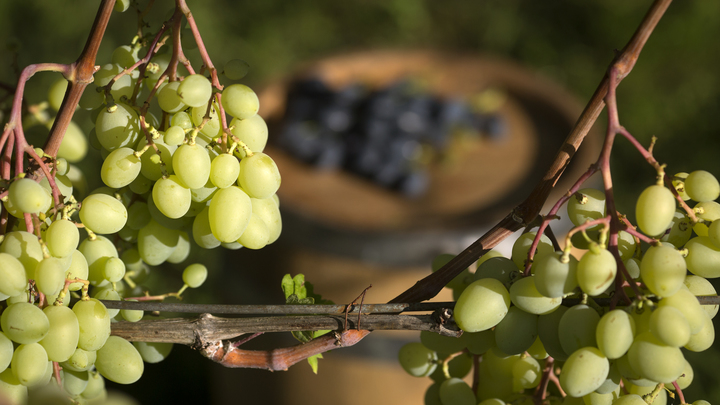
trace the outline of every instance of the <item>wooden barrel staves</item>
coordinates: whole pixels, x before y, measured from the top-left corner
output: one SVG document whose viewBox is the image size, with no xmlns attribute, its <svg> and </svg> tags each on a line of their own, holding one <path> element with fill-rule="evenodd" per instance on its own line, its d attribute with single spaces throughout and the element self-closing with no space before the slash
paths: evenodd
<svg viewBox="0 0 720 405">
<path fill-rule="evenodd" d="M 270 142 L 266 152 L 275 159 L 283 178 L 279 193 L 284 225 L 282 238 L 291 245 L 292 268 L 283 272 L 304 273 L 318 292 L 337 302 L 349 302 L 368 285 L 374 285 L 365 298 L 371 302 L 385 302 L 429 273 L 431 259 L 439 253 L 458 253 L 524 199 L 542 176 L 582 110 L 581 105 L 565 90 L 545 78 L 511 62 L 487 56 L 449 54 L 430 51 L 407 51 L 388 50 L 351 53 L 327 58 L 305 65 L 296 75 L 270 85 L 259 93 L 261 113 L 270 127 Z M 441 97 L 469 99 L 489 88 L 498 89 L 507 96 L 497 112 L 507 125 L 506 135 L 498 141 L 479 138 L 462 143 L 462 151 L 451 164 L 434 163 L 429 166 L 429 189 L 421 197 L 411 199 L 342 170 L 319 170 L 294 158 L 292 152 L 275 147 L 272 139 L 281 131 L 289 82 L 300 77 L 318 77 L 336 89 L 358 82 L 372 88 L 382 88 L 404 78 L 420 79 L 431 93 Z M 322 384 L 323 388 L 308 396 L 317 404 L 420 403 L 430 380 L 405 376 L 396 360 L 398 348 L 409 339 L 418 340 L 417 334 L 375 333 L 357 347 L 330 354 L 320 364 L 320 377 L 314 377 L 305 370 L 291 370 L 293 391 Z M 590 136 L 567 169 L 548 201 L 555 202 L 596 156 L 600 145 L 598 136 Z M 449 292 L 436 299 L 451 300 Z M 347 360 L 354 354 L 358 361 Z M 363 383 L 357 383 L 361 371 Z M 357 389 L 363 385 L 374 389 Z"/>
</svg>

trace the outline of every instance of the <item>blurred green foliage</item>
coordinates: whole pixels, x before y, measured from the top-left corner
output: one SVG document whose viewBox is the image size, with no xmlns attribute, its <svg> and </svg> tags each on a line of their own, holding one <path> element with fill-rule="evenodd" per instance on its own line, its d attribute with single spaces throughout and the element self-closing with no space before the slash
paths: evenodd
<svg viewBox="0 0 720 405">
<path fill-rule="evenodd" d="M 583 103 L 590 97 L 613 56 L 613 50 L 625 45 L 650 5 L 651 1 L 603 0 L 493 0 L 479 1 L 457 0 L 294 0 L 188 0 L 210 53 L 218 67 L 231 58 L 242 58 L 252 66 L 245 83 L 257 87 L 283 76 L 300 63 L 336 53 L 375 48 L 419 48 L 495 55 L 510 58 L 543 74 L 571 90 Z M 620 84 L 618 98 L 621 123 L 646 146 L 657 135 L 656 158 L 668 164 L 670 173 L 704 169 L 720 175 L 720 120 L 713 118 L 720 110 L 720 1 L 678 1 L 672 4 L 645 48 L 633 72 Z M 0 2 L 0 82 L 13 86 L 15 67 L 38 62 L 73 62 L 81 50 L 100 1 L 94 0 L 4 0 Z M 635 197 L 654 180 L 654 172 L 625 141 L 619 139 L 613 155 L 616 193 L 621 211 L 632 212 Z M 108 61 L 113 48 L 130 42 L 138 26 L 133 10 L 112 19 L 98 61 Z M 716 362 L 710 367 L 698 366 L 690 398 L 720 401 Z M 42 101 L 47 87 L 59 76 L 43 72 L 30 82 L 26 100 L 31 103 Z M 173 6 L 169 0 L 157 0 L 149 19 L 159 21 Z M 717 358 L 716 352 L 693 357 Z M 10 102 L 5 93 L 0 94 L 1 103 Z M 16 64 L 11 50 L 20 49 Z M 597 125 L 604 131 L 603 117 Z"/>
<path fill-rule="evenodd" d="M 466 53 L 485 53 L 511 58 L 551 78 L 572 91 L 584 102 L 591 95 L 613 56 L 613 51 L 626 43 L 650 5 L 651 1 L 589 0 L 533 1 L 529 0 L 480 1 L 448 0 L 442 2 L 422 0 L 299 0 L 290 2 L 279 0 L 245 1 L 217 0 L 188 0 L 216 66 L 234 58 L 245 59 L 252 67 L 246 82 L 253 86 L 260 86 L 286 74 L 300 63 L 334 53 L 375 48 L 425 48 Z M 652 135 L 659 136 L 656 154 L 660 161 L 668 163 L 671 172 L 701 168 L 720 174 L 716 156 L 719 144 L 720 122 L 711 118 L 720 108 L 720 79 L 717 68 L 720 64 L 720 2 L 702 1 L 673 3 L 644 50 L 634 71 L 622 84 L 618 92 L 621 123 L 647 146 Z M 11 1 L 0 2 L 0 79 L 6 83 L 12 82 L 11 54 L 4 45 L 10 43 L 20 45 L 19 66 L 42 61 L 71 62 L 81 50 L 98 4 L 97 0 L 66 0 L 50 2 L 41 0 Z M 622 140 L 615 152 L 618 194 L 629 196 L 619 202 L 622 210 L 631 211 L 634 198 L 640 191 L 637 187 L 652 182 L 652 172 Z M 98 61 L 108 60 L 114 47 L 130 42 L 136 30 L 136 15 L 132 10 L 112 19 Z M 28 100 L 35 103 L 44 97 L 44 88 L 57 78 L 57 74 L 40 74 L 30 87 Z M 148 21 L 161 21 L 172 7 L 168 0 L 156 2 Z"/>
</svg>

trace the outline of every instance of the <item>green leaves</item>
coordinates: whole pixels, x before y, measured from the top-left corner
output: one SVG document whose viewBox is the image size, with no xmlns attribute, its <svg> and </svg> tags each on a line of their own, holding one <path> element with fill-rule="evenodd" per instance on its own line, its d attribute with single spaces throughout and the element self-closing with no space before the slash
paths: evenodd
<svg viewBox="0 0 720 405">
<path fill-rule="evenodd" d="M 282 280 L 282 287 L 286 300 L 286 304 L 293 305 L 303 304 L 310 305 L 315 303 L 314 298 L 307 296 L 307 289 L 305 285 L 304 274 L 298 274 L 293 278 L 290 274 L 286 274 Z"/>
<path fill-rule="evenodd" d="M 306 282 L 303 274 L 299 274 L 294 277 L 287 273 L 283 278 L 281 284 L 286 300 L 286 304 L 291 305 L 333 304 L 332 301 L 324 299 L 318 294 L 314 293 L 314 287 L 311 283 Z M 331 330 L 320 330 L 316 331 L 294 331 L 290 333 L 299 341 L 303 343 L 307 343 L 313 339 L 331 332 Z M 321 354 L 317 354 L 307 359 L 314 373 L 317 374 L 318 363 L 318 359 L 323 358 Z"/>
<path fill-rule="evenodd" d="M 310 305 L 315 304 L 324 305 L 332 304 L 334 303 L 330 300 L 323 299 L 319 294 L 314 293 L 314 286 L 310 283 L 305 281 L 305 278 L 303 274 L 298 274 L 293 278 L 290 274 L 286 274 L 283 278 L 281 284 L 286 300 L 286 304 L 293 305 Z"/>
</svg>

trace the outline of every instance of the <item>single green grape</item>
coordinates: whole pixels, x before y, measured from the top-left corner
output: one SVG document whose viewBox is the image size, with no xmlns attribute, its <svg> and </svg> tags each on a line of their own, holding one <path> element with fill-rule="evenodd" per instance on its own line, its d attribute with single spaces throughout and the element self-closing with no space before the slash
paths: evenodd
<svg viewBox="0 0 720 405">
<path fill-rule="evenodd" d="M 448 354 L 453 354 L 461 351 L 466 347 L 466 343 L 465 339 L 442 335 L 429 331 L 421 331 L 420 334 L 421 343 L 429 349 L 439 353 Z"/>
<path fill-rule="evenodd" d="M 516 280 L 509 289 L 511 300 L 515 306 L 528 313 L 539 315 L 550 313 L 556 309 L 562 302 L 562 297 L 551 298 L 541 294 L 536 287 L 535 275 Z"/>
<path fill-rule="evenodd" d="M 513 245 L 511 258 L 516 265 L 518 269 L 525 269 L 525 263 L 528 257 L 528 253 L 533 241 L 536 236 L 537 232 L 528 232 L 523 234 L 517 239 Z M 541 237 L 534 256 L 551 253 L 554 249 L 550 240 L 544 233 Z"/>
<path fill-rule="evenodd" d="M 259 99 L 253 90 L 242 84 L 234 84 L 224 88 L 222 95 L 222 104 L 226 112 L 232 116 L 242 120 L 243 119 L 247 119 L 257 114 L 259 107 Z"/>
<path fill-rule="evenodd" d="M 454 312 L 454 316 L 458 325 L 463 331 L 470 332 L 478 332 L 489 329 L 497 325 L 506 315 L 509 309 L 511 301 L 509 292 L 498 280 L 490 278 L 477 280 L 473 282 L 465 289 L 457 301 Z"/>
<path fill-rule="evenodd" d="M 271 157 L 263 153 L 256 153 L 251 156 L 245 158 L 240 161 L 240 169 L 237 183 L 250 197 L 262 199 L 270 197 L 277 192 L 281 182 L 281 177 L 277 166 Z"/>
<path fill-rule="evenodd" d="M 599 388 L 606 378 L 609 372 L 610 367 L 608 359 L 596 347 L 583 347 L 573 352 L 563 366 L 559 379 L 561 385 L 568 395 L 574 397 L 581 397 L 590 393 Z"/>
<path fill-rule="evenodd" d="M 152 266 L 158 265 L 166 261 L 172 254 L 178 244 L 180 231 L 176 229 L 170 229 L 152 219 L 148 224 L 139 231 L 137 244 L 139 253 L 144 262 Z"/>
<path fill-rule="evenodd" d="M 173 167 L 178 178 L 189 188 L 194 189 L 203 187 L 207 182 L 211 172 L 211 160 L 206 149 L 198 144 L 191 145 L 186 144 L 179 146 L 173 155 Z"/>
<path fill-rule="evenodd" d="M 241 236 L 249 224 L 252 212 L 252 204 L 249 196 L 239 187 L 232 186 L 217 191 L 210 202 L 208 214 L 209 225 L 215 238 L 221 242 L 230 243 L 238 240 Z"/>
<path fill-rule="evenodd" d="M 59 258 L 49 257 L 40 262 L 36 268 L 35 277 L 36 285 L 39 291 L 48 296 L 57 295 L 64 285 L 65 277 L 65 268 Z"/>
<path fill-rule="evenodd" d="M 716 200 L 720 195 L 720 183 L 714 175 L 704 170 L 698 170 L 690 173 L 684 181 L 685 189 L 686 193 L 692 200 L 700 202 Z"/>
<path fill-rule="evenodd" d="M 85 226 L 98 234 L 111 234 L 117 232 L 124 227 L 127 220 L 127 211 L 123 203 L 113 197 L 103 194 L 91 194 L 83 200 L 79 213 L 80 219 Z"/>
<path fill-rule="evenodd" d="M 233 118 L 230 124 L 232 134 L 242 142 L 254 153 L 263 152 L 268 140 L 268 126 L 260 115 L 256 114 L 254 116 L 244 119 Z M 246 155 L 243 148 L 239 148 L 235 152 L 243 159 Z"/>
<path fill-rule="evenodd" d="M 171 219 L 177 219 L 185 215 L 190 208 L 191 198 L 190 188 L 183 182 L 181 178 L 176 175 L 171 175 L 166 178 L 159 179 L 153 187 L 152 191 L 153 201 L 162 214 Z"/>
<path fill-rule="evenodd" d="M 95 366 L 102 376 L 109 380 L 119 384 L 130 384 L 135 382 L 140 378 L 144 371 L 144 364 L 141 356 L 136 348 L 129 341 L 117 336 L 110 336 L 107 341 L 97 352 L 97 358 L 95 362 Z"/>
<path fill-rule="evenodd" d="M 77 317 L 80 328 L 78 347 L 86 351 L 96 351 L 104 345 L 110 335 L 110 326 L 111 318 L 106 307 L 101 302 L 94 298 L 87 300 L 82 300 L 75 303 L 72 309 Z"/>
<path fill-rule="evenodd" d="M 43 238 L 51 254 L 55 257 L 66 257 L 72 254 L 77 249 L 79 241 L 79 232 L 78 228 L 74 223 L 67 219 L 60 219 L 51 223 L 46 232 Z"/>
<path fill-rule="evenodd" d="M 582 291 L 591 296 L 595 296 L 601 294 L 611 286 L 615 279 L 617 272 L 617 264 L 615 258 L 608 250 L 597 247 L 597 245 L 592 245 L 590 250 L 581 258 L 577 266 L 577 272 L 576 272 L 578 284 Z"/>
<path fill-rule="evenodd" d="M 250 249 L 260 249 L 267 245 L 270 237 L 270 230 L 261 217 L 253 212 L 247 226 L 237 241 L 241 245 Z"/>
<path fill-rule="evenodd" d="M 49 332 L 50 324 L 48 319 L 41 309 L 34 305 L 26 302 L 11 304 L 3 311 L 0 317 L 0 324 L 6 336 L 16 343 L 23 344 L 29 344 L 36 343 L 43 339 Z"/>
<path fill-rule="evenodd" d="M 215 186 L 219 188 L 226 188 L 232 185 L 237 181 L 240 170 L 240 165 L 238 159 L 229 154 L 224 153 L 219 155 L 214 159 L 212 160 L 210 174 L 210 179 Z"/>
<path fill-rule="evenodd" d="M 518 391 L 534 388 L 539 384 L 542 376 L 542 370 L 537 360 L 532 357 L 523 357 L 514 363 L 512 368 L 513 378 L 513 383 Z"/>
<path fill-rule="evenodd" d="M 583 347 L 597 347 L 596 334 L 597 326 L 600 320 L 600 316 L 595 310 L 588 306 L 583 304 L 579 304 L 568 309 L 562 316 L 558 324 L 558 336 L 560 344 L 564 352 L 571 354 Z"/>
<path fill-rule="evenodd" d="M 45 378 L 48 364 L 48 357 L 44 347 L 37 343 L 32 343 L 28 344 L 21 344 L 15 350 L 11 363 L 11 369 L 13 374 L 21 384 L 30 387 L 40 384 Z"/>
<path fill-rule="evenodd" d="M 234 81 L 239 80 L 246 76 L 248 72 L 250 67 L 248 63 L 243 60 L 239 59 L 231 59 L 225 63 L 223 70 L 223 74 L 229 79 Z"/>
<path fill-rule="evenodd" d="M 635 323 L 628 313 L 622 310 L 615 309 L 604 314 L 600 319 L 596 328 L 596 340 L 598 349 L 609 359 L 617 359 L 625 354 L 632 344 L 635 333 Z"/>
<path fill-rule="evenodd" d="M 653 236 L 659 235 L 665 232 L 672 222 L 676 208 L 675 199 L 671 191 L 660 185 L 656 184 L 648 187 L 642 192 L 637 201 L 636 206 L 636 217 L 638 225 L 641 231 L 648 235 Z"/>
<path fill-rule="evenodd" d="M 588 221 L 602 218 L 606 216 L 605 193 L 600 190 L 589 188 L 585 188 L 576 192 L 567 202 L 567 207 L 568 217 L 575 226 L 581 225 Z M 597 225 L 589 229 L 598 229 L 601 225 Z"/>
<path fill-rule="evenodd" d="M 173 125 L 166 130 L 163 138 L 166 144 L 171 145 L 178 146 L 182 144 L 185 139 L 185 133 L 183 128 L 177 125 Z"/>
<path fill-rule="evenodd" d="M 25 270 L 22 263 L 12 255 L 7 253 L 0 253 L 0 293 L 10 297 L 16 296 L 22 293 L 27 287 L 27 280 Z"/>
<path fill-rule="evenodd" d="M 133 344 L 138 351 L 145 362 L 153 364 L 161 361 L 168 357 L 173 347 L 173 343 L 149 342 L 133 342 Z"/>
<path fill-rule="evenodd" d="M 209 101 L 212 94 L 212 86 L 209 80 L 205 76 L 198 74 L 186 76 L 177 89 L 177 94 L 184 104 L 191 107 L 197 107 L 206 106 Z"/>
<path fill-rule="evenodd" d="M 537 322 L 538 316 L 524 311 L 517 306 L 509 307 L 508 312 L 502 320 L 496 325 L 495 330 L 496 343 L 497 347 L 505 353 L 512 355 L 524 353 L 534 342 L 537 336 Z"/>
<path fill-rule="evenodd" d="M 106 185 L 112 188 L 121 188 L 127 186 L 135 180 L 140 173 L 142 164 L 140 158 L 134 155 L 135 151 L 127 147 L 121 147 L 111 152 L 104 161 L 101 170 L 101 178 Z"/>
<path fill-rule="evenodd" d="M 688 343 L 691 335 L 689 323 L 681 311 L 671 306 L 664 306 L 656 309 L 651 313 L 649 328 L 655 338 L 665 345 L 675 347 L 681 347 Z"/>
<path fill-rule="evenodd" d="M 443 405 L 476 405 L 476 398 L 471 387 L 460 378 L 453 377 L 445 381 L 440 385 L 439 394 L 441 401 Z"/>
<path fill-rule="evenodd" d="M 177 113 L 187 108 L 187 106 L 180 97 L 177 92 L 179 85 L 180 87 L 181 82 L 176 81 L 165 84 L 159 91 L 157 95 L 158 104 L 163 111 L 172 114 Z"/>
<path fill-rule="evenodd" d="M 577 265 L 578 261 L 570 254 L 566 263 L 562 262 L 563 252 L 553 252 L 548 254 L 543 254 L 536 256 L 532 266 L 535 286 L 538 292 L 546 297 L 559 298 L 573 291 L 577 286 Z"/>
<path fill-rule="evenodd" d="M 682 287 L 687 273 L 685 261 L 680 252 L 672 247 L 664 245 L 659 245 L 648 248 L 641 261 L 640 266 L 640 271 L 641 277 L 647 288 L 653 293 L 661 297 L 672 295 Z"/>
<path fill-rule="evenodd" d="M 685 360 L 683 355 L 679 348 L 668 346 L 659 341 L 649 330 L 636 336 L 635 340 L 628 352 L 628 359 L 631 367 L 639 373 L 641 377 L 652 381 L 661 382 L 668 384 L 676 380 L 681 374 L 684 368 Z"/>
<path fill-rule="evenodd" d="M 434 371 L 437 366 L 437 353 L 427 348 L 418 342 L 412 342 L 404 345 L 400 350 L 398 356 L 400 364 L 407 373 L 415 377 L 424 377 L 429 375 Z"/>
<path fill-rule="evenodd" d="M 188 266 L 184 269 L 183 274 L 183 281 L 191 288 L 198 288 L 206 281 L 208 269 L 205 266 L 201 264 L 196 263 Z"/>
<path fill-rule="evenodd" d="M 63 306 L 49 305 L 42 310 L 47 317 L 49 322 L 49 329 L 48 333 L 39 343 L 45 348 L 49 360 L 59 362 L 67 361 L 75 351 L 79 340 L 79 323 L 75 314 L 70 308 Z"/>
<path fill-rule="evenodd" d="M 37 214 L 41 212 L 46 212 L 50 207 L 52 203 L 52 197 L 40 184 L 33 180 L 28 178 L 21 178 L 11 183 L 8 192 L 8 196 L 14 207 L 25 213 Z"/>
<path fill-rule="evenodd" d="M 137 143 L 140 138 L 142 131 L 140 127 L 140 122 L 137 114 L 133 108 L 123 103 L 119 103 L 110 108 L 103 107 L 100 111 L 95 122 L 95 131 L 98 140 L 102 147 L 109 151 L 117 149 L 121 147 L 128 147 L 133 148 Z"/>
</svg>

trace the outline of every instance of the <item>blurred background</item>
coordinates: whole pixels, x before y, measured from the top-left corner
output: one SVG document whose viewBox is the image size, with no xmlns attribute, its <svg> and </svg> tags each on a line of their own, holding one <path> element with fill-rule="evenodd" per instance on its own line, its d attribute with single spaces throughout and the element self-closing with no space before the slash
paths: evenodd
<svg viewBox="0 0 720 405">
<path fill-rule="evenodd" d="M 457 55 L 482 61 L 502 61 L 486 74 L 498 76 L 504 65 L 518 70 L 519 90 L 533 92 L 535 105 L 542 105 L 544 93 L 558 118 L 543 130 L 561 140 L 573 119 L 592 94 L 617 49 L 625 45 L 649 7 L 651 1 L 598 0 L 541 2 L 524 0 L 487 1 L 365 0 L 260 1 L 188 0 L 213 62 L 220 68 L 228 60 L 239 58 L 250 64 L 249 74 L 241 81 L 259 92 L 286 83 L 288 78 L 315 61 L 361 52 L 382 50 L 400 53 L 411 51 L 431 52 L 452 59 Z M 659 137 L 654 154 L 674 172 L 703 169 L 719 175 L 720 121 L 712 118 L 720 109 L 720 43 L 720 2 L 677 2 L 672 4 L 642 53 L 635 68 L 618 89 L 620 122 L 646 146 L 653 135 Z M 387 334 L 373 341 L 364 341 L 356 348 L 328 353 L 320 363 L 319 375 L 315 377 L 304 363 L 282 373 L 248 370 L 227 370 L 208 361 L 186 347 L 177 347 L 165 362 L 147 366 L 145 375 L 137 384 L 120 388 L 144 403 L 303 403 L 332 401 L 335 405 L 370 400 L 376 403 L 419 403 L 429 380 L 418 381 L 402 373 L 394 357 L 402 342 L 418 338 L 416 334 Z M 340 303 L 352 301 L 371 279 L 377 293 L 368 295 L 369 301 L 382 302 L 401 292 L 429 270 L 429 263 L 419 266 L 417 257 L 371 263 L 355 253 L 322 252 L 332 225 L 313 228 L 314 251 L 297 242 L 312 221 L 293 215 L 284 217 L 287 232 L 274 244 L 260 251 L 214 251 L 202 259 L 216 262 L 221 271 L 212 272 L 211 284 L 186 296 L 188 301 L 278 305 L 283 299 L 279 286 L 282 273 L 317 272 L 319 292 Z M 0 8 L 0 82 L 14 84 L 13 64 L 22 67 L 34 62 L 73 62 L 83 47 L 98 4 L 97 0 L 21 1 L 2 0 Z M 654 172 L 624 140 L 619 139 L 613 152 L 613 173 L 619 211 L 631 213 L 640 191 L 654 181 Z M 686 354 L 695 369 L 695 379 L 685 398 L 720 402 L 716 368 L 720 355 L 714 348 L 699 354 Z M 107 63 L 114 48 L 131 42 L 138 24 L 133 10 L 112 18 L 96 63 Z M 493 219 L 489 217 L 473 222 L 474 228 L 423 235 L 452 253 L 457 253 Z M 40 73 L 29 83 L 26 101 L 39 103 L 58 74 Z M 169 1 L 157 1 L 148 19 L 155 29 L 172 7 Z M 382 236 L 381 228 L 372 234 L 347 232 L 332 235 L 357 244 Z M 518 98 L 518 105 L 531 125 L 541 126 L 543 109 L 532 110 Z M 294 344 L 289 334 L 252 343 L 262 347 Z M 161 289 L 172 290 L 177 274 L 162 279 Z M 522 198 L 530 185 L 520 182 L 512 191 Z M 605 131 L 604 114 L 595 126 L 595 137 Z M 527 178 L 540 175 L 544 169 L 537 161 Z M 505 213 L 514 205 L 498 196 L 504 203 L 494 208 Z M 88 115 L 78 114 L 78 123 L 88 128 Z M 593 158 L 575 164 L 583 171 Z M 407 235 L 382 240 L 391 245 Z M 292 199 L 283 201 L 283 208 L 293 209 Z M 378 388 L 383 380 L 395 393 Z M 19 57 L 14 61 L 11 50 L 19 47 Z M 158 273 L 173 273 L 175 268 L 161 268 Z M 370 61 L 368 69 L 383 69 Z M 452 243 L 441 242 L 445 235 Z"/>
</svg>

